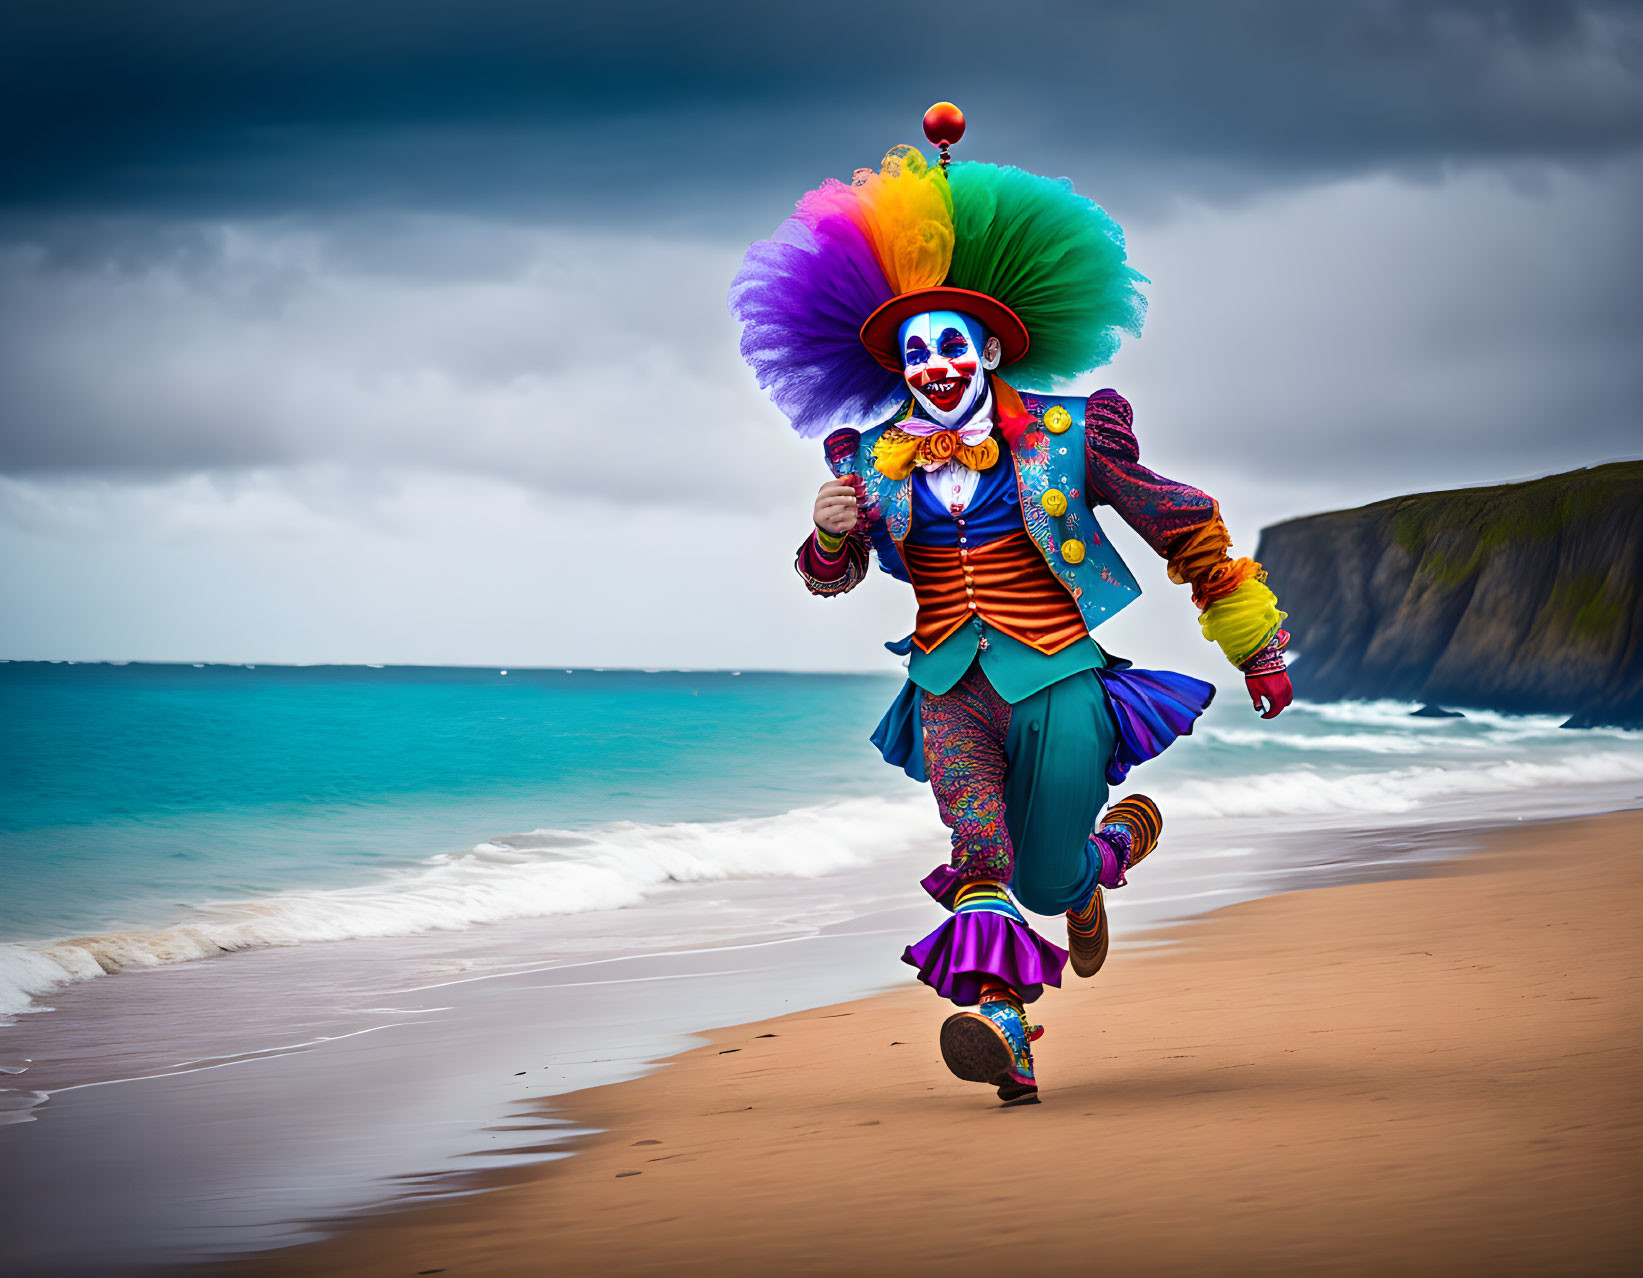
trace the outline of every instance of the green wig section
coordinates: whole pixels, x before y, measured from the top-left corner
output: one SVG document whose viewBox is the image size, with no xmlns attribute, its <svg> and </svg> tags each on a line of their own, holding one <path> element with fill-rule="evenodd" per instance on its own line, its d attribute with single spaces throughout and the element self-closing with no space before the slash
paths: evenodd
<svg viewBox="0 0 1643 1278">
<path fill-rule="evenodd" d="M 1037 176 L 1017 168 L 958 161 L 948 171 L 953 203 L 955 245 L 946 284 L 990 295 L 1015 311 L 1028 329 L 1030 345 L 1027 355 L 1007 371 L 1012 384 L 1046 388 L 1049 383 L 1071 379 L 1111 361 L 1125 332 L 1139 337 L 1148 304 L 1136 286 L 1147 280 L 1127 264 L 1122 229 L 1096 203 L 1076 193 L 1069 182 Z"/>
</svg>

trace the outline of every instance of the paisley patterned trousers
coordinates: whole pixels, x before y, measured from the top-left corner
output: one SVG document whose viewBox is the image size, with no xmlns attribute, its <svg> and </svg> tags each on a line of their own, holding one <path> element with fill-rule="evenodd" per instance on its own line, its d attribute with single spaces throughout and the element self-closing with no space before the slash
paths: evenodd
<svg viewBox="0 0 1643 1278">
<path fill-rule="evenodd" d="M 1001 698 L 977 663 L 945 694 L 923 696 L 922 717 L 926 766 L 941 818 L 952 834 L 952 860 L 924 881 L 928 891 L 946 904 L 961 884 L 981 878 L 1007 882 L 1025 908 L 1045 915 L 1085 906 L 1101 874 L 1100 856 L 1088 845 L 1109 793 L 1105 772 L 1117 742 L 1117 724 L 1094 671 L 1080 671 L 1012 705 Z"/>
</svg>

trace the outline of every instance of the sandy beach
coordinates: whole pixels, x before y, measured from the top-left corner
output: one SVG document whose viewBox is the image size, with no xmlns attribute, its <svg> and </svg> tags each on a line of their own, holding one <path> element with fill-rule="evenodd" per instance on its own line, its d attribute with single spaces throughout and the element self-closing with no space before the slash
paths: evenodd
<svg viewBox="0 0 1643 1278">
<path fill-rule="evenodd" d="M 1083 1273 L 1114 1264 L 1132 1273 L 1633 1272 L 1643 1253 L 1643 1072 L 1636 1067 L 1643 1036 L 1643 812 L 1522 826 L 1485 837 L 1483 850 L 1413 878 L 1292 893 L 1229 907 L 1163 933 L 1170 945 L 1118 948 L 1099 977 L 1050 992 L 1035 1009 L 1049 1028 L 1037 1051 L 1044 1104 L 1009 1110 L 945 1072 L 934 1041 L 942 1007 L 921 988 L 720 1031 L 646 1078 L 560 1097 L 559 1115 L 598 1130 L 576 1153 L 487 1194 L 369 1218 L 326 1242 L 235 1264 L 237 1274 L 470 1274 Z"/>
</svg>

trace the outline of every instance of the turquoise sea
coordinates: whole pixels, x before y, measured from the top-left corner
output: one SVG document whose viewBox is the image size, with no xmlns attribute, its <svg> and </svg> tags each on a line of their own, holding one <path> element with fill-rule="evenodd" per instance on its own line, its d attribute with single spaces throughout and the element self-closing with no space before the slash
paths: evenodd
<svg viewBox="0 0 1643 1278">
<path fill-rule="evenodd" d="M 158 1272 L 315 1236 L 329 1220 L 418 1192 L 457 1192 L 469 1173 L 552 1157 L 563 1125 L 543 1099 L 641 1073 L 704 1027 L 743 1023 L 907 983 L 900 952 L 941 918 L 916 883 L 947 851 L 929 792 L 883 764 L 866 738 L 898 687 L 896 677 L 720 672 L 50 664 L 0 662 L 0 1201 L 16 1209 L 0 1246 L 16 1271 Z M 1413 718 L 1406 703 L 1297 704 L 1269 724 L 1230 686 L 1188 737 L 1132 778 L 1165 812 L 1164 842 L 1109 901 L 1119 950 L 1154 925 L 1267 893 L 1403 873 L 1466 848 L 1474 827 L 1643 802 L 1643 733 L 1562 730 L 1557 719 L 1470 712 L 1462 719 Z M 908 1035 L 933 1033 L 942 1011 L 934 1002 Z"/>
<path fill-rule="evenodd" d="M 862 867 L 920 840 L 940 855 L 929 793 L 881 763 L 866 737 L 898 685 L 894 677 L 722 672 L 68 664 L 0 662 L 0 1016 L 24 1011 L 65 981 L 253 948 L 448 931 L 513 919 L 625 909 L 685 882 L 815 877 Z M 1474 713 L 1457 720 L 1412 719 L 1399 703 L 1295 707 L 1271 725 L 1257 719 L 1231 688 L 1191 737 L 1136 774 L 1176 819 L 1354 823 L 1438 810 L 1489 812 L 1526 794 L 1643 778 L 1640 734 L 1560 731 L 1556 719 Z"/>
<path fill-rule="evenodd" d="M 670 824 L 768 816 L 848 794 L 899 790 L 859 727 L 877 716 L 897 686 L 888 678 L 770 674 L 406 668 L 105 665 L 12 662 L 0 665 L 0 876 L 0 941 L 34 940 L 173 922 L 191 904 L 292 890 L 346 886 L 502 835 L 544 828 L 573 833 L 620 821 Z"/>
</svg>

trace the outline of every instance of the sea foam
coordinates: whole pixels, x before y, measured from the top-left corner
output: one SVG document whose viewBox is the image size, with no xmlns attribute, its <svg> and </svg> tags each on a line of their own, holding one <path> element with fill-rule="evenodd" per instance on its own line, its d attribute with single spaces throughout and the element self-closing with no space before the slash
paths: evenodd
<svg viewBox="0 0 1643 1278">
<path fill-rule="evenodd" d="M 919 788 L 901 797 L 844 800 L 759 818 L 676 824 L 616 823 L 587 831 L 537 830 L 437 856 L 355 887 L 285 891 L 251 899 L 207 902 L 171 927 L 103 933 L 28 944 L 0 944 L 0 1018 L 42 1008 L 37 1000 L 66 984 L 110 973 L 195 960 L 237 950 L 462 929 L 505 920 L 618 909 L 638 904 L 672 884 L 737 879 L 802 879 L 850 871 L 919 847 L 939 861 L 947 840 L 927 791 Z M 1262 741 L 1289 757 L 1284 764 L 1238 776 L 1158 775 L 1169 819 L 1200 824 L 1203 847 L 1214 845 L 1216 820 L 1281 817 L 1298 827 L 1351 825 L 1366 817 L 1389 820 L 1498 815 L 1504 796 L 1524 793 L 1529 810 L 1579 810 L 1580 793 L 1595 785 L 1628 786 L 1643 779 L 1643 751 L 1634 732 L 1612 749 L 1560 750 L 1554 757 L 1474 760 L 1452 730 L 1441 738 L 1459 759 L 1347 771 L 1291 762 L 1297 754 L 1363 750 L 1384 755 L 1414 754 L 1428 735 L 1424 725 L 1455 722 L 1409 720 L 1407 703 L 1298 707 L 1344 731 L 1294 735 L 1205 725 L 1203 736 L 1243 749 Z M 1549 745 L 1597 745 L 1601 738 L 1558 731 L 1556 720 L 1477 715 L 1473 721 L 1498 748 L 1522 736 L 1544 737 Z M 1266 749 L 1252 750 L 1240 771 L 1258 768 Z M 1550 786 L 1567 802 L 1554 805 Z"/>
<path fill-rule="evenodd" d="M 817 877 L 861 866 L 923 841 L 939 848 L 946 837 L 926 792 L 903 799 L 861 798 L 802 808 L 771 817 L 659 825 L 623 822 L 585 832 L 541 830 L 482 843 L 465 852 L 442 854 L 371 883 L 347 888 L 294 890 L 246 900 L 210 902 L 194 908 L 191 918 L 167 928 L 100 933 L 33 944 L 0 944 L 0 1018 L 39 1009 L 34 1000 L 65 984 L 125 970 L 189 961 L 246 949 L 462 929 L 512 919 L 613 910 L 637 904 L 669 884 L 736 879 Z"/>
<path fill-rule="evenodd" d="M 1562 758 L 1554 762 L 1503 761 L 1464 766 L 1417 766 L 1331 776 L 1306 768 L 1279 770 L 1240 778 L 1211 781 L 1189 780 L 1171 786 L 1171 814 L 1197 817 L 1316 816 L 1394 816 L 1429 809 L 1435 802 L 1467 800 L 1553 787 L 1601 786 L 1643 780 L 1643 754 L 1594 752 Z M 1457 803 L 1455 816 L 1464 814 Z"/>
</svg>

